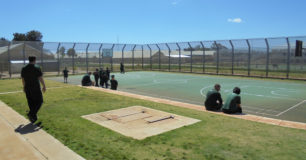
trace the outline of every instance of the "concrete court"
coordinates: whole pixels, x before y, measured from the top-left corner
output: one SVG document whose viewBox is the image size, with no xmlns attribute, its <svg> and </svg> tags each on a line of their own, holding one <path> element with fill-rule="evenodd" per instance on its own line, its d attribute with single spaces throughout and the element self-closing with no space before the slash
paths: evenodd
<svg viewBox="0 0 306 160">
<path fill-rule="evenodd" d="M 38 127 L 33 125 L 25 118 L 12 109 L 0 100 L 0 160 L 43 160 L 47 159 L 52 160 L 83 160 L 84 158 L 80 156 L 71 150 L 56 139 Z"/>
</svg>

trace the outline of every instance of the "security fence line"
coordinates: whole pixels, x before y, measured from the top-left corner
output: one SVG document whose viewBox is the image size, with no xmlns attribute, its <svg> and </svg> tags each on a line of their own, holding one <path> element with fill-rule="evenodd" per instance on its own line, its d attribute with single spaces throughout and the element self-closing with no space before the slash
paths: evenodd
<svg viewBox="0 0 306 160">
<path fill-rule="evenodd" d="M 28 63 L 27 58 L 30 54 L 37 57 L 37 62 L 41 67 L 45 75 L 62 75 L 62 70 L 66 67 L 73 74 L 81 74 L 93 71 L 97 68 L 109 68 L 113 71 L 119 71 L 120 62 L 124 64 L 127 71 L 136 70 L 149 70 L 199 73 L 223 75 L 236 75 L 254 77 L 279 78 L 292 79 L 301 79 L 306 80 L 306 58 L 305 50 L 302 51 L 302 56 L 295 56 L 296 42 L 299 41 L 305 42 L 306 36 L 301 36 L 297 37 L 271 38 L 246 39 L 238 40 L 202 41 L 173 43 L 145 44 L 121 44 L 99 43 L 78 43 L 56 42 L 0 41 L 0 77 L 5 78 L 18 77 L 22 67 Z"/>
</svg>

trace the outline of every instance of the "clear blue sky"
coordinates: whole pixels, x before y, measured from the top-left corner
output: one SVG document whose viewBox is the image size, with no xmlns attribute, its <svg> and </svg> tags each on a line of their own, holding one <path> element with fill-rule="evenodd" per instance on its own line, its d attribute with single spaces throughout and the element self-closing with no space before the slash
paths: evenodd
<svg viewBox="0 0 306 160">
<path fill-rule="evenodd" d="M 149 43 L 174 42 L 206 40 L 238 39 L 247 38 L 270 37 L 295 36 L 306 35 L 306 0 L 10 0 L 0 0 L 2 14 L 1 14 L 0 37 L 4 37 L 11 40 L 14 32 L 25 33 L 33 29 L 42 32 L 44 41 L 85 42 L 105 42 L 116 43 L 118 37 L 120 43 Z"/>
</svg>

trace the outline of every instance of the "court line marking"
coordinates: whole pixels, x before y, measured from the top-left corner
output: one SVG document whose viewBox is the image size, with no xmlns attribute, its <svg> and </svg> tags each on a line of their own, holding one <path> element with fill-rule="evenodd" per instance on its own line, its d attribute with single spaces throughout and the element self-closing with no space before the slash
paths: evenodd
<svg viewBox="0 0 306 160">
<path fill-rule="evenodd" d="M 302 101 L 287 109 L 282 112 L 281 112 L 275 116 L 279 116 L 289 111 L 290 110 L 295 108 L 299 106 L 305 102 L 306 102 L 306 100 L 304 100 Z"/>
<path fill-rule="evenodd" d="M 273 112 L 277 113 L 277 114 L 281 112 L 282 111 L 278 111 L 270 109 L 258 108 L 259 107 L 248 106 L 242 105 L 242 107 L 255 109 L 258 110 L 264 111 Z"/>
<path fill-rule="evenodd" d="M 0 95 L 11 94 L 23 92 L 25 91 L 12 91 L 10 92 L 1 92 Z M 65 87 L 50 87 L 45 89 L 52 89 L 63 88 L 67 88 Z"/>
<path fill-rule="evenodd" d="M 258 112 L 246 109 L 242 109 L 245 110 L 247 112 L 251 112 L 252 113 L 264 115 L 273 116 L 275 117 L 277 115 L 271 114 L 270 114 L 262 112 Z"/>
</svg>

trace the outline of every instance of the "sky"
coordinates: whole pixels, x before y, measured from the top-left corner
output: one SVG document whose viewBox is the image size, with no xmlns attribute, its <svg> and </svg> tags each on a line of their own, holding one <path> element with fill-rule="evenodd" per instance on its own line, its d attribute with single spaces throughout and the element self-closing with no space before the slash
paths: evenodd
<svg viewBox="0 0 306 160">
<path fill-rule="evenodd" d="M 13 33 L 25 33 L 31 30 L 37 30 L 43 33 L 43 42 L 70 42 L 111 43 L 130 43 L 137 44 L 192 41 L 209 40 L 220 40 L 271 37 L 300 36 L 306 35 L 306 0 L 85 0 L 0 0 L 2 15 L 1 13 L 0 36 L 10 40 L 13 38 Z"/>
</svg>

